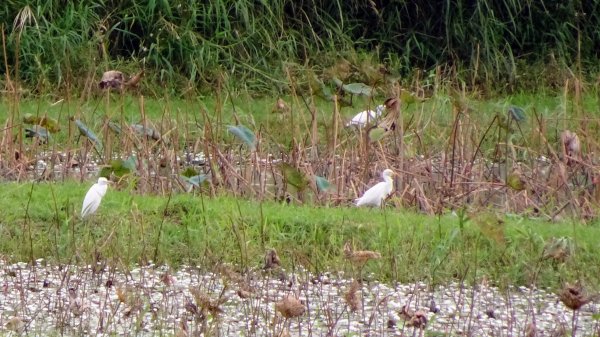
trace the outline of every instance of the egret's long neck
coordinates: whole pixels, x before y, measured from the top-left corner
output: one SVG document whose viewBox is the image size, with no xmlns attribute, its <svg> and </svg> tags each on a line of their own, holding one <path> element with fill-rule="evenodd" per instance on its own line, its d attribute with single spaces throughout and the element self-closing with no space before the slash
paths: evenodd
<svg viewBox="0 0 600 337">
<path fill-rule="evenodd" d="M 388 175 L 384 175 L 383 178 L 386 183 L 389 184 L 393 183 L 393 181 L 392 177 Z"/>
</svg>

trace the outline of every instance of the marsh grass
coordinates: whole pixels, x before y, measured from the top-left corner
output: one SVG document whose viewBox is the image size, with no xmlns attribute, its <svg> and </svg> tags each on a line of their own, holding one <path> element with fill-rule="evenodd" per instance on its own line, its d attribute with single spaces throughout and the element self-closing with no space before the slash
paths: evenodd
<svg viewBox="0 0 600 337">
<path fill-rule="evenodd" d="M 357 250 L 373 250 L 381 253 L 382 258 L 368 262 L 364 267 L 363 275 L 381 280 L 408 282 L 427 280 L 433 285 L 455 280 L 471 283 L 486 279 L 500 286 L 519 284 L 547 287 L 559 286 L 563 280 L 580 279 L 592 283 L 597 281 L 599 261 L 595 252 L 599 226 L 548 222 L 514 217 L 505 218 L 501 237 L 492 239 L 477 217 L 460 222 L 458 216 L 446 215 L 435 218 L 389 209 L 384 212 L 342 207 L 337 208 L 289 205 L 284 203 L 251 201 L 225 195 L 209 198 L 196 195 L 174 195 L 171 200 L 162 197 L 110 190 L 96 215 L 85 221 L 78 218 L 79 204 L 87 186 L 70 181 L 62 183 L 5 184 L 2 205 L 2 240 L 0 251 L 8 260 L 27 261 L 43 258 L 58 264 L 89 264 L 126 268 L 131 265 L 152 263 L 169 265 L 175 268 L 182 264 L 210 269 L 220 265 L 232 264 L 241 271 L 262 268 L 264 252 L 269 248 L 276 249 L 284 266 L 291 270 L 297 266 L 316 274 L 327 271 L 344 271 L 355 276 L 357 271 L 345 258 L 343 250 L 345 241 L 350 241 Z M 548 241 L 563 236 L 575 244 L 572 252 L 562 261 L 543 257 Z"/>
<path fill-rule="evenodd" d="M 224 82 L 238 90 L 274 94 L 291 92 L 285 76 L 290 66 L 316 70 L 319 74 L 342 58 L 349 61 L 362 76 L 361 81 L 371 84 L 367 75 L 383 65 L 395 76 L 403 76 L 408 84 L 412 79 L 436 73 L 447 80 L 466 83 L 474 90 L 513 92 L 521 89 L 558 88 L 569 75 L 592 81 L 598 69 L 593 46 L 597 45 L 598 1 L 547 6 L 542 3 L 524 3 L 512 1 L 454 2 L 366 2 L 358 0 L 308 4 L 280 0 L 262 4 L 249 1 L 215 1 L 207 4 L 155 2 L 142 3 L 82 2 L 64 4 L 39 0 L 8 2 L 0 11 L 0 21 L 7 23 L 2 30 L 6 36 L 5 56 L 10 61 L 0 67 L 0 72 L 13 74 L 14 81 L 26 83 L 20 90 L 36 93 L 53 93 L 58 88 L 71 93 L 87 91 L 89 75 L 112 68 L 125 68 L 130 72 L 146 67 L 154 91 L 166 90 L 171 94 L 197 89 L 207 93 L 219 82 Z"/>
<path fill-rule="evenodd" d="M 139 192 L 168 193 L 174 188 L 186 189 L 176 177 L 188 169 L 210 176 L 207 187 L 211 195 L 222 189 L 241 195 L 267 200 L 291 198 L 297 202 L 313 202 L 324 205 L 343 204 L 354 198 L 378 177 L 381 170 L 390 167 L 400 172 L 392 202 L 398 206 L 409 207 L 431 215 L 442 209 L 458 209 L 465 205 L 484 208 L 490 205 L 508 212 L 540 215 L 550 220 L 561 216 L 594 219 L 598 201 L 595 175 L 597 144 L 592 136 L 599 128 L 593 112 L 597 103 L 592 91 L 585 95 L 573 93 L 567 81 L 562 95 L 517 95 L 495 100 L 485 100 L 451 88 L 412 100 L 397 84 L 385 90 L 402 98 L 398 114 L 387 113 L 388 124 L 400 126 L 379 141 L 370 141 L 369 130 L 342 127 L 356 112 L 373 106 L 382 98 L 354 97 L 354 108 L 312 96 L 283 97 L 284 109 L 275 108 L 280 100 L 231 94 L 228 90 L 216 91 L 213 98 L 187 99 L 149 99 L 143 96 L 105 92 L 101 99 L 16 101 L 7 99 L 3 103 L 9 113 L 3 135 L 4 176 L 13 179 L 62 179 L 76 174 L 82 181 L 98 167 L 116 166 L 114 160 L 131 160 L 136 168 L 127 175 L 118 174 L 122 185 L 134 184 Z M 23 138 L 25 114 L 55 119 L 62 129 L 45 144 Z M 565 157 L 560 133 L 567 129 L 579 134 L 583 140 L 576 158 Z M 257 142 L 248 148 L 228 130 L 233 124 L 247 127 Z M 78 119 L 97 135 L 103 146 L 95 145 L 77 130 L 73 119 Z M 298 171 L 303 181 L 300 188 L 290 181 L 282 162 Z M 150 138 L 135 132 L 132 127 L 142 125 L 160 133 L 160 137 Z M 325 193 L 316 186 L 316 177 L 328 178 L 333 188 Z M 524 121 L 516 121 L 509 113 L 516 106 L 524 111 Z M 192 159 L 199 154 L 203 158 L 200 164 Z M 37 164 L 46 166 L 42 169 L 32 170 Z M 114 125 L 122 130 L 115 134 Z"/>
<path fill-rule="evenodd" d="M 595 187 L 585 180 L 596 168 L 594 131 L 596 127 L 595 97 L 583 95 L 576 100 L 566 85 L 563 96 L 516 96 L 492 101 L 461 93 L 439 91 L 424 101 L 402 104 L 401 136 L 392 132 L 379 141 L 369 143 L 367 131 L 340 127 L 348 117 L 380 100 L 356 99 L 354 109 L 314 97 L 283 97 L 289 108 L 273 113 L 276 99 L 235 96 L 224 90 L 209 98 L 183 99 L 152 99 L 128 93 L 106 93 L 98 100 L 66 100 L 55 105 L 45 100 L 4 100 L 7 113 L 0 154 L 3 181 L 0 202 L 0 252 L 5 262 L 29 261 L 24 270 L 56 265 L 71 282 L 58 285 L 56 294 L 75 284 L 83 302 L 95 297 L 85 287 L 123 272 L 126 279 L 135 280 L 130 272 L 146 265 L 154 276 L 140 279 L 141 289 L 107 285 L 104 304 L 112 310 L 98 326 L 118 330 L 117 320 L 141 333 L 145 315 L 157 313 L 153 331 L 194 331 L 215 334 L 229 321 L 197 314 L 188 303 L 176 303 L 177 294 L 189 295 L 193 289 L 169 292 L 170 273 L 184 267 L 210 278 L 200 286 L 212 302 L 236 279 L 260 274 L 254 290 L 266 296 L 242 303 L 234 310 L 261 324 L 266 322 L 275 335 L 288 330 L 302 336 L 317 331 L 322 323 L 332 332 L 347 318 L 348 329 L 358 320 L 381 335 L 388 333 L 380 317 L 395 311 L 384 304 L 387 295 L 362 293 L 378 301 L 373 311 L 363 299 L 356 314 L 350 314 L 344 305 L 329 307 L 327 303 L 341 303 L 342 293 L 308 292 L 298 284 L 297 293 L 311 299 L 305 316 L 293 323 L 275 320 L 266 307 L 281 299 L 270 294 L 272 278 L 291 285 L 299 278 L 319 289 L 321 276 L 339 272 L 342 278 L 369 282 L 414 283 L 407 305 L 424 306 L 424 286 L 432 292 L 454 283 L 456 308 L 468 316 L 443 326 L 443 331 L 472 330 L 478 310 L 468 304 L 483 301 L 468 285 L 492 285 L 512 295 L 515 285 L 559 290 L 563 283 L 578 280 L 594 289 L 598 281 L 597 228 Z M 108 173 L 116 184 L 108 191 L 97 214 L 83 222 L 78 216 L 83 196 L 102 168 L 113 167 L 115 159 L 131 160 L 135 166 L 124 174 L 116 169 Z M 382 210 L 350 208 L 351 200 L 377 180 L 383 167 L 393 167 L 403 178 Z M 584 155 L 575 166 L 564 165 L 565 176 L 555 178 L 530 163 L 543 154 L 556 167 L 568 159 L 562 154 L 557 125 L 580 133 Z M 57 119 L 62 129 L 46 144 L 22 137 L 21 117 L 28 112 Z M 73 313 L 72 305 L 58 308 L 60 332 L 85 333 L 92 321 Z M 382 257 L 358 266 L 347 260 L 343 246 L 348 241 L 354 249 L 378 252 Z M 504 128 L 500 121 L 512 104 L 522 106 L 527 113 L 526 121 Z M 101 149 L 78 131 L 70 117 L 78 118 L 102 140 Z M 162 133 L 159 139 L 140 136 L 127 129 L 132 123 L 144 124 Z M 277 250 L 283 270 L 263 270 L 265 251 Z M 195 188 L 187 184 L 180 175 L 191 169 L 210 178 Z M 231 126 L 245 125 L 256 138 L 254 145 L 228 131 Z M 519 165 L 526 189 L 510 186 L 507 173 Z M 317 189 L 315 176 L 325 177 L 333 187 L 327 191 Z M 114 135 L 107 122 L 113 121 L 127 131 Z M 180 323 L 171 322 L 164 312 L 176 312 Z M 68 274 L 76 266 L 89 266 L 77 275 Z M 28 280 L 8 275 L 18 287 Z M 481 165 L 468 176 L 468 163 Z M 568 200 L 589 200 L 589 204 L 564 203 Z M 227 276 L 222 290 L 219 279 L 214 273 Z M 520 334 L 520 327 L 509 326 L 510 333 Z M 154 293 L 161 293 L 162 302 L 152 301 Z M 25 310 L 13 312 L 22 317 L 32 316 Z M 280 295 L 290 293 L 288 285 L 278 290 Z M 397 330 L 413 331 L 402 322 Z M 200 154 L 204 159 L 194 163 L 191 158 Z M 582 118 L 570 118 L 577 109 Z M 403 162 L 397 159 L 401 147 Z"/>
</svg>

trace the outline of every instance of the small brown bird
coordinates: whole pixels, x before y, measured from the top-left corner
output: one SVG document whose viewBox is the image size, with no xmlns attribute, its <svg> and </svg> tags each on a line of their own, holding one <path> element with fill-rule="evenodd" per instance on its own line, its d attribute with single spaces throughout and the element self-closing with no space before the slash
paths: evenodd
<svg viewBox="0 0 600 337">
<path fill-rule="evenodd" d="M 243 299 L 250 298 L 254 296 L 254 292 L 253 290 L 248 283 L 242 283 L 237 291 L 237 295 L 241 298 Z"/>
<path fill-rule="evenodd" d="M 565 262 L 572 254 L 573 246 L 569 239 L 565 237 L 558 238 L 553 238 L 548 241 L 545 245 L 543 250 L 542 259 L 549 259 L 554 260 L 558 262 Z"/>
<path fill-rule="evenodd" d="M 280 262 L 281 262 L 276 250 L 273 248 L 266 251 L 264 262 L 265 260 L 264 269 L 266 270 L 275 268 L 280 267 Z"/>
<path fill-rule="evenodd" d="M 387 132 L 395 129 L 398 120 L 400 116 L 400 99 L 393 97 L 386 99 L 384 105 L 388 113 L 378 126 L 382 128 Z"/>
<path fill-rule="evenodd" d="M 372 259 L 377 259 L 381 258 L 381 254 L 377 252 L 373 251 L 363 250 L 365 251 L 354 251 L 349 241 L 344 244 L 344 254 L 346 258 L 352 263 L 361 266 L 367 262 Z"/>
<path fill-rule="evenodd" d="M 275 303 L 275 308 L 281 315 L 287 319 L 292 318 L 298 317 L 304 314 L 306 308 L 299 299 L 294 296 L 290 294 L 290 295 L 285 296 L 282 300 Z"/>
</svg>

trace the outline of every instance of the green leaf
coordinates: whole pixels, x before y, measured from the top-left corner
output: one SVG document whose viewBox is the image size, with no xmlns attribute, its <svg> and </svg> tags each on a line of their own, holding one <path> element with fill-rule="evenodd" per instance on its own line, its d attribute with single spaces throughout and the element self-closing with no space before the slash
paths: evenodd
<svg viewBox="0 0 600 337">
<path fill-rule="evenodd" d="M 237 125 L 239 126 L 228 126 L 228 131 L 235 135 L 237 137 L 245 143 L 253 151 L 256 147 L 256 138 L 253 132 L 246 127 L 242 125 Z"/>
<path fill-rule="evenodd" d="M 46 128 L 51 132 L 53 132 L 55 133 L 60 131 L 60 126 L 57 120 L 52 118 L 44 117 L 45 118 L 41 121 L 40 125 L 45 127 Z"/>
<path fill-rule="evenodd" d="M 27 112 L 23 117 L 23 123 L 28 124 L 39 125 L 45 128 L 50 132 L 55 133 L 60 131 L 60 126 L 57 120 L 46 116 L 35 116 Z"/>
<path fill-rule="evenodd" d="M 400 93 L 400 99 L 403 104 L 408 105 L 416 102 L 420 102 L 423 100 L 419 98 L 415 95 L 415 94 L 407 90 L 403 90 L 403 88 Z"/>
<path fill-rule="evenodd" d="M 526 116 L 524 111 L 522 108 L 515 106 L 511 106 L 508 110 L 508 111 L 510 115 L 515 121 L 519 122 L 525 120 Z"/>
<path fill-rule="evenodd" d="M 381 140 L 386 134 L 385 128 L 377 127 L 372 129 L 369 132 L 369 139 L 373 142 Z"/>
<path fill-rule="evenodd" d="M 308 184 L 308 180 L 304 174 L 296 168 L 286 163 L 282 163 L 280 166 L 283 175 L 287 183 L 295 187 L 300 191 L 304 190 Z"/>
<path fill-rule="evenodd" d="M 309 79 L 309 83 L 310 87 L 314 93 L 316 95 L 327 100 L 332 100 L 333 96 L 333 94 L 330 88 L 325 85 L 319 78 L 315 76 L 311 76 Z"/>
<path fill-rule="evenodd" d="M 323 83 L 324 82 L 319 81 L 320 89 L 320 91 L 316 94 L 328 100 L 333 100 L 333 94 L 332 90 Z"/>
<path fill-rule="evenodd" d="M 110 165 L 111 173 L 113 173 L 116 177 L 121 178 L 126 175 L 130 174 L 132 171 L 128 165 L 125 160 L 119 159 L 114 159 L 116 160 L 111 160 Z"/>
<path fill-rule="evenodd" d="M 351 84 L 342 85 L 343 90 L 349 93 L 358 95 L 362 95 L 370 97 L 374 94 L 374 90 L 372 87 L 367 85 L 363 83 L 349 83 Z"/>
<path fill-rule="evenodd" d="M 199 172 L 194 169 L 190 167 L 187 167 L 181 174 L 181 176 L 188 178 L 199 175 Z"/>
<path fill-rule="evenodd" d="M 25 113 L 22 119 L 23 123 L 30 124 L 39 124 L 40 118 L 40 117 L 32 115 L 31 113 Z"/>
<path fill-rule="evenodd" d="M 78 119 L 75 119 L 74 122 L 78 128 L 81 135 L 85 136 L 86 137 L 92 141 L 95 145 L 101 148 L 102 144 L 98 137 L 94 134 L 94 132 L 89 129 L 85 124 Z"/>
<path fill-rule="evenodd" d="M 317 187 L 320 191 L 327 191 L 331 186 L 330 182 L 325 178 L 320 176 L 316 176 L 315 179 Z"/>
<path fill-rule="evenodd" d="M 343 82 L 336 77 L 335 76 L 332 80 L 337 87 L 343 87 Z"/>
<path fill-rule="evenodd" d="M 108 166 L 104 167 L 103 166 L 99 173 L 99 177 L 102 177 L 109 178 L 111 174 L 113 171 L 112 167 Z"/>
<path fill-rule="evenodd" d="M 521 177 L 518 173 L 511 173 L 507 178 L 507 185 L 514 190 L 519 191 L 525 190 L 525 186 L 523 181 Z"/>
<path fill-rule="evenodd" d="M 132 155 L 125 161 L 124 160 L 123 166 L 128 169 L 132 172 L 135 172 L 136 170 L 136 157 Z"/>
</svg>

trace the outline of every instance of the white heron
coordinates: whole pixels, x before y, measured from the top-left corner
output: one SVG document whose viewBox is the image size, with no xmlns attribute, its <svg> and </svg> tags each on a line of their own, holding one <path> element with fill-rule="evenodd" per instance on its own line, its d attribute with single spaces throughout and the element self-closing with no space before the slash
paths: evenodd
<svg viewBox="0 0 600 337">
<path fill-rule="evenodd" d="M 392 177 L 395 173 L 389 169 L 385 169 L 382 174 L 383 181 L 378 183 L 369 189 L 359 198 L 355 199 L 356 206 L 363 206 L 380 207 L 383 201 L 390 195 L 393 190 L 393 182 Z"/>
<path fill-rule="evenodd" d="M 84 199 L 81 213 L 81 217 L 84 218 L 89 215 L 95 213 L 100 205 L 101 201 L 103 197 L 106 193 L 109 182 L 105 177 L 100 177 L 97 182 L 90 188 L 86 194 Z"/>
<path fill-rule="evenodd" d="M 367 123 L 367 121 L 371 122 L 375 120 L 380 117 L 383 113 L 385 109 L 385 105 L 378 105 L 375 110 L 368 110 L 360 112 L 353 117 L 346 125 L 348 127 L 352 125 L 355 125 L 359 127 L 364 127 Z"/>
</svg>

